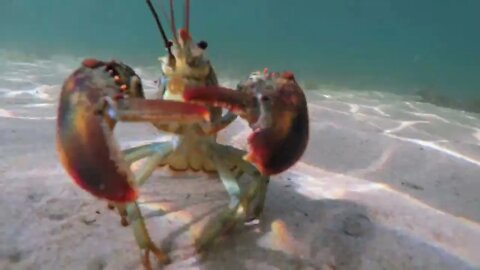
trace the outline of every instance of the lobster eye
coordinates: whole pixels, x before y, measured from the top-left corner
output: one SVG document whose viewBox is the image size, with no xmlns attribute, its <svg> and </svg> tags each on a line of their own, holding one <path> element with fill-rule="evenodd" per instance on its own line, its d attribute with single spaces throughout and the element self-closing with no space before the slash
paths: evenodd
<svg viewBox="0 0 480 270">
<path fill-rule="evenodd" d="M 197 45 L 197 46 L 203 50 L 204 50 L 208 47 L 208 43 L 207 42 L 202 40 L 203 41 L 198 42 Z"/>
</svg>

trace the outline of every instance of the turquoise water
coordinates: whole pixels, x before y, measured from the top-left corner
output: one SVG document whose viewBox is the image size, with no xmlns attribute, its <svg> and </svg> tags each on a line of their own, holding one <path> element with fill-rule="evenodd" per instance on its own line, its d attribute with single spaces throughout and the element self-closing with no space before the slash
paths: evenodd
<svg viewBox="0 0 480 270">
<path fill-rule="evenodd" d="M 445 94 L 461 98 L 479 96 L 480 70 L 480 37 L 478 29 L 480 22 L 480 1 L 468 0 L 457 1 L 449 0 L 332 0 L 328 1 L 302 0 L 192 0 L 191 15 L 191 25 L 194 37 L 209 41 L 209 55 L 221 76 L 240 78 L 252 70 L 267 66 L 278 70 L 290 69 L 295 72 L 300 80 L 306 82 L 311 87 L 323 87 L 383 90 L 409 94 L 420 89 L 433 89 Z M 53 54 L 61 54 L 120 59 L 134 65 L 155 65 L 157 57 L 164 53 L 160 36 L 144 0 L 120 0 L 110 1 L 88 0 L 0 0 L 0 48 L 30 53 L 44 57 Z M 177 1 L 177 25 L 181 24 L 181 1 Z"/>
</svg>

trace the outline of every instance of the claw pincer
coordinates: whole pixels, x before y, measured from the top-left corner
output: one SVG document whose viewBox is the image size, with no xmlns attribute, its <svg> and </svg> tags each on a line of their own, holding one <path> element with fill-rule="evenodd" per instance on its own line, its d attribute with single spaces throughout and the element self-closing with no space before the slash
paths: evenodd
<svg viewBox="0 0 480 270">
<path fill-rule="evenodd" d="M 116 122 L 111 117 L 98 112 L 99 105 L 105 96 L 117 99 L 125 94 L 121 90 L 123 83 L 119 82 L 120 78 L 119 71 L 123 67 L 116 63 L 107 64 L 103 62 L 94 60 L 85 60 L 83 65 L 67 78 L 62 88 L 58 110 L 57 123 L 57 148 L 62 164 L 70 175 L 79 186 L 97 197 L 116 202 L 127 202 L 135 200 L 138 194 L 131 182 L 133 177 L 131 171 L 122 161 L 120 153 L 113 137 L 113 128 Z M 134 96 L 144 97 L 140 83 L 137 89 L 131 92 Z M 137 76 L 130 69 L 128 76 Z"/>
<path fill-rule="evenodd" d="M 81 67 L 73 72 L 66 80 L 62 88 L 57 115 L 56 140 L 58 153 L 62 164 L 68 173 L 80 187 L 96 197 L 114 202 L 122 203 L 134 201 L 138 196 L 134 181 L 134 175 L 125 161 L 119 146 L 113 135 L 113 130 L 117 121 L 134 121 L 157 122 L 175 120 L 182 121 L 204 119 L 208 113 L 205 108 L 179 102 L 155 100 L 145 100 L 141 80 L 129 66 L 114 61 L 104 62 L 93 59 L 88 59 L 83 62 Z"/>
<path fill-rule="evenodd" d="M 279 174 L 292 166 L 302 157 L 308 143 L 309 133 L 309 122 L 306 98 L 303 91 L 295 80 L 292 72 L 278 73 L 268 73 L 255 72 L 245 81 L 239 84 L 237 90 L 214 86 L 193 88 L 188 89 L 184 94 L 184 100 L 200 103 L 215 105 L 226 108 L 247 120 L 253 132 L 248 138 L 249 151 L 244 158 L 256 165 L 260 172 L 265 175 Z"/>
</svg>

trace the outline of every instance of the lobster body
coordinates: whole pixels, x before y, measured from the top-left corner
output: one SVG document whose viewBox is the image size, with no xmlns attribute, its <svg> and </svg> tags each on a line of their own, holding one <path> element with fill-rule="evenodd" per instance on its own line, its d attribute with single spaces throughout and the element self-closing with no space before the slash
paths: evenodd
<svg viewBox="0 0 480 270">
<path fill-rule="evenodd" d="M 192 170 L 217 173 L 230 199 L 229 207 L 221 214 L 206 225 L 205 230 L 195 242 L 196 250 L 203 251 L 223 233 L 238 223 L 259 218 L 263 210 L 270 175 L 278 174 L 288 169 L 299 160 L 305 150 L 308 141 L 309 125 L 307 105 L 304 93 L 296 82 L 292 73 L 254 72 L 234 90 L 220 87 L 213 67 L 205 55 L 206 42 L 194 43 L 188 29 L 188 20 L 178 32 L 172 27 L 173 41 L 168 41 L 151 1 L 147 1 L 164 39 L 168 55 L 162 59 L 162 77 L 158 98 L 146 99 L 140 78 L 128 65 L 115 61 L 106 62 L 88 58 L 64 82 L 58 107 L 56 141 L 60 162 L 75 183 L 95 197 L 108 201 L 110 206 L 117 209 L 124 225 L 131 225 L 146 268 L 152 269 L 148 255 L 152 252 L 161 263 L 169 263 L 169 257 L 153 243 L 150 237 L 138 203 L 138 188 L 147 181 L 158 166 L 167 166 L 176 171 Z M 174 134 L 173 140 L 150 143 L 122 150 L 114 137 L 114 130 L 117 122 L 149 122 L 160 131 Z M 216 143 L 217 133 L 235 120 L 239 116 L 247 121 L 253 131 L 247 140 L 249 146 L 247 151 Z M 245 188 L 240 188 L 238 181 L 243 175 L 251 178 L 250 184 Z M 133 169 L 131 165 L 141 159 L 145 160 L 142 167 Z M 171 13 L 173 22 L 173 6 L 170 0 Z M 185 5 L 188 12 L 189 1 L 185 0 Z"/>
</svg>

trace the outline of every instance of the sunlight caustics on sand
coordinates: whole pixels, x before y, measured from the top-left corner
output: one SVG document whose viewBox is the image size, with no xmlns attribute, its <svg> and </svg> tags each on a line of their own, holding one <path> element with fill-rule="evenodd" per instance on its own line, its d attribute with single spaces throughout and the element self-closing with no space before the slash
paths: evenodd
<svg viewBox="0 0 480 270">
<path fill-rule="evenodd" d="M 222 269 L 225 256 L 242 258 L 242 262 L 248 262 L 250 254 L 270 254 L 261 259 L 267 265 L 280 267 L 294 263 L 319 266 L 346 263 L 346 269 L 358 269 L 359 263 L 353 259 L 358 256 L 363 263 L 361 269 L 393 269 L 399 265 L 413 269 L 465 269 L 478 269 L 480 262 L 477 252 L 480 248 L 480 212 L 478 208 L 480 161 L 480 117 L 474 114 L 451 110 L 417 102 L 410 97 L 372 91 L 319 89 L 307 92 L 311 121 L 311 140 L 304 158 L 289 171 L 273 179 L 268 193 L 264 219 L 241 230 L 233 241 L 205 264 Z M 36 211 L 44 209 L 63 209 L 68 205 L 84 205 L 74 211 L 69 210 L 64 222 L 56 215 L 47 221 L 40 220 L 41 230 L 25 230 L 22 243 L 12 242 L 15 249 L 27 251 L 24 259 L 4 265 L 34 266 L 40 264 L 53 267 L 74 263 L 83 266 L 85 259 L 93 256 L 87 251 L 98 241 L 120 241 L 101 248 L 108 263 L 137 263 L 131 237 L 118 223 L 118 217 L 112 212 L 105 212 L 93 219 L 89 216 L 104 205 L 77 188 L 58 164 L 54 144 L 54 123 L 61 82 L 80 62 L 75 59 L 60 58 L 49 60 L 16 61 L 12 60 L 0 62 L 0 123 L 3 128 L 4 142 L 2 150 L 14 153 L 2 161 L 0 185 L 6 187 L 5 199 L 11 207 L 21 206 L 28 218 L 40 216 Z M 140 203 L 155 239 L 167 239 L 179 250 L 191 244 L 201 233 L 206 221 L 220 211 L 229 202 L 224 189 L 214 177 L 195 174 L 170 174 L 160 171 L 143 188 Z M 159 134 L 151 126 L 119 124 L 118 141 L 122 148 L 153 142 L 173 139 L 172 135 Z M 220 141 L 245 149 L 246 137 L 251 131 L 243 121 L 237 121 L 219 137 Z M 0 243 L 10 242 L 17 233 L 11 228 L 30 226 L 24 223 L 27 218 L 14 219 L 14 212 L 5 207 L 1 215 L 14 222 L 5 227 L 0 224 Z M 156 70 L 149 67 L 135 67 L 144 80 L 147 95 L 154 96 L 157 76 Z M 58 258 L 52 261 L 51 252 L 35 246 L 57 246 L 60 238 L 63 248 L 55 248 Z M 199 262 L 191 259 L 173 264 L 172 268 Z M 234 85 L 235 79 L 221 78 L 222 83 Z M 24 207 L 29 200 L 35 200 L 35 207 Z M 76 253 L 67 255 L 68 247 L 75 247 Z M 117 253 L 125 254 L 126 249 L 133 255 L 117 257 Z M 76 222 L 88 215 L 88 222 Z M 140 161 L 132 166 L 133 171 L 141 165 Z M 48 235 L 49 230 L 55 232 L 55 237 Z M 278 258 L 297 258 L 292 261 Z M 0 247 L 0 254 L 7 247 Z"/>
</svg>

